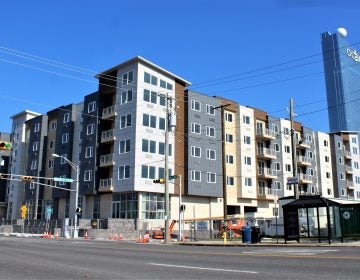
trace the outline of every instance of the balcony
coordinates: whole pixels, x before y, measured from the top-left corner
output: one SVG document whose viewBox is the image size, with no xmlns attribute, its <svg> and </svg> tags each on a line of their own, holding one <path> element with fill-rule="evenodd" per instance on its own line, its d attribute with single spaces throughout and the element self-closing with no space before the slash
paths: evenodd
<svg viewBox="0 0 360 280">
<path fill-rule="evenodd" d="M 102 116 L 103 119 L 108 119 L 116 116 L 115 105 L 114 105 L 107 107 L 103 109 Z"/>
<path fill-rule="evenodd" d="M 307 149 L 311 148 L 312 142 L 308 140 L 304 140 L 300 141 L 297 147 L 301 149 Z"/>
<path fill-rule="evenodd" d="M 350 166 L 346 166 L 345 169 L 346 169 L 346 173 L 349 174 L 353 174 L 353 168 Z"/>
<path fill-rule="evenodd" d="M 107 154 L 105 155 L 101 155 L 100 158 L 100 167 L 104 167 L 113 166 L 115 163 L 113 158 L 113 154 Z"/>
<path fill-rule="evenodd" d="M 347 180 L 346 181 L 346 185 L 347 189 L 352 190 L 354 189 L 354 185 L 353 181 Z"/>
<path fill-rule="evenodd" d="M 272 189 L 267 187 L 258 187 L 258 199 L 263 200 L 274 200 L 275 198 L 274 193 Z"/>
<path fill-rule="evenodd" d="M 106 178 L 108 179 L 100 179 L 100 185 L 98 191 L 99 192 L 111 192 L 113 191 L 113 187 L 112 180 L 111 178 Z"/>
<path fill-rule="evenodd" d="M 277 177 L 277 171 L 275 169 L 267 168 L 260 168 L 259 167 L 258 172 L 259 179 L 276 179 Z"/>
<path fill-rule="evenodd" d="M 299 177 L 299 184 L 309 184 L 313 183 L 313 176 L 311 175 L 303 174 L 299 174 L 298 179 Z"/>
<path fill-rule="evenodd" d="M 352 159 L 351 152 L 346 150 L 344 150 L 344 154 L 346 159 Z"/>
<path fill-rule="evenodd" d="M 258 148 L 257 151 L 257 155 L 259 158 L 268 159 L 276 159 L 276 151 L 268 148 Z"/>
<path fill-rule="evenodd" d="M 311 166 L 311 159 L 309 157 L 303 156 L 297 156 L 297 159 L 298 165 L 303 166 Z"/>
<path fill-rule="evenodd" d="M 103 131 L 101 135 L 101 143 L 105 143 L 112 142 L 116 140 L 115 134 L 115 130 L 114 129 L 110 129 L 112 130 Z"/>
<path fill-rule="evenodd" d="M 274 140 L 276 137 L 275 132 L 266 128 L 257 128 L 256 131 L 256 138 L 266 140 Z"/>
</svg>

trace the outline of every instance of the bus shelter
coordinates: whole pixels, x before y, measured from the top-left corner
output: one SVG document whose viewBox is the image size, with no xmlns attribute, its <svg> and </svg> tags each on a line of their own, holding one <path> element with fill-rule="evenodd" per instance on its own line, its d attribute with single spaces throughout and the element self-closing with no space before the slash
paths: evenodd
<svg viewBox="0 0 360 280">
<path fill-rule="evenodd" d="M 331 245 L 331 240 L 338 237 L 343 243 L 343 238 L 356 235 L 360 235 L 360 202 L 352 200 L 332 199 L 322 197 L 319 195 L 307 195 L 305 196 L 300 196 L 298 199 L 284 205 L 283 204 L 284 222 L 284 233 L 285 243 L 290 240 L 295 240 L 299 242 L 301 238 L 317 238 L 319 243 L 326 238 Z"/>
</svg>

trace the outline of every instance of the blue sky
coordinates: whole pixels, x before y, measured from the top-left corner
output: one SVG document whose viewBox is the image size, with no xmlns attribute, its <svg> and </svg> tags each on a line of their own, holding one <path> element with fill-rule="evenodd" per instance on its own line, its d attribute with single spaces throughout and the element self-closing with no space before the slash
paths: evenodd
<svg viewBox="0 0 360 280">
<path fill-rule="evenodd" d="M 191 82 L 194 90 L 207 94 L 221 96 L 238 102 L 243 105 L 259 108 L 277 117 L 288 117 L 289 98 L 294 97 L 296 120 L 313 129 L 328 132 L 328 124 L 325 85 L 321 52 L 320 34 L 326 31 L 335 32 L 338 27 L 345 27 L 348 32 L 347 40 L 360 50 L 359 1 L 321 0 L 288 0 L 236 1 L 191 0 L 173 1 L 166 0 L 100 1 L 81 0 L 73 1 L 14 1 L 2 1 L 0 12 L 0 80 L 1 114 L 0 131 L 11 132 L 11 116 L 25 109 L 41 113 L 45 113 L 58 106 L 82 101 L 84 96 L 97 90 L 97 82 L 94 75 L 137 55 L 141 56 Z M 54 67 L 49 60 L 63 63 L 61 67 Z M 23 59 L 23 53 L 32 55 L 31 59 Z M 47 64 L 39 63 L 39 57 L 47 60 Z M 71 72 L 69 66 L 82 68 Z"/>
</svg>

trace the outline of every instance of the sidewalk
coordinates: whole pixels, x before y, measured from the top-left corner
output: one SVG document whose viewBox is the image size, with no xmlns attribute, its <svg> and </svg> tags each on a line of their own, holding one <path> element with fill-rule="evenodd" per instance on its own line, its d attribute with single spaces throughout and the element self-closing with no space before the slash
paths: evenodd
<svg viewBox="0 0 360 280">
<path fill-rule="evenodd" d="M 260 243 L 253 243 L 255 244 L 247 243 L 242 243 L 242 240 L 236 241 L 227 241 L 225 244 L 222 239 L 210 240 L 188 241 L 178 243 L 179 245 L 190 246 L 220 246 L 231 247 L 242 246 L 246 247 L 251 246 L 256 246 L 254 247 L 262 246 L 275 247 L 273 246 L 284 247 L 360 247 L 360 240 L 344 240 L 343 244 L 340 241 L 336 240 L 331 241 L 331 244 L 329 244 L 328 240 L 321 240 L 321 243 L 318 242 L 318 240 L 310 239 L 301 239 L 299 243 L 296 241 L 287 241 L 287 243 L 284 242 L 284 239 L 280 238 L 277 240 L 274 238 L 262 238 Z"/>
</svg>

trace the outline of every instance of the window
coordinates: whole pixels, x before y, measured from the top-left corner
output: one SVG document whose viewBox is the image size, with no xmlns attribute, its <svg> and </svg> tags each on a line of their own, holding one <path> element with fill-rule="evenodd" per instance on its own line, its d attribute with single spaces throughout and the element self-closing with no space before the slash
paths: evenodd
<svg viewBox="0 0 360 280">
<path fill-rule="evenodd" d="M 55 130 L 57 126 L 57 121 L 52 121 L 50 124 L 51 130 Z"/>
<path fill-rule="evenodd" d="M 167 88 L 168 90 L 172 90 L 173 89 L 173 85 L 169 83 L 167 83 Z"/>
<path fill-rule="evenodd" d="M 166 106 L 166 98 L 164 94 L 160 94 L 159 97 L 159 104 L 162 106 Z"/>
<path fill-rule="evenodd" d="M 93 112 L 96 110 L 96 101 L 92 101 L 94 102 L 90 102 L 88 105 L 88 113 Z"/>
<path fill-rule="evenodd" d="M 151 84 L 156 86 L 157 84 L 158 78 L 155 76 L 151 75 Z"/>
<path fill-rule="evenodd" d="M 233 155 L 226 155 L 226 163 L 231 164 L 233 164 L 234 163 L 234 159 Z"/>
<path fill-rule="evenodd" d="M 308 170 L 308 174 L 312 176 L 314 176 L 314 169 L 313 168 L 309 168 Z"/>
<path fill-rule="evenodd" d="M 216 183 L 216 175 L 215 173 L 207 172 L 207 182 L 210 183 Z"/>
<path fill-rule="evenodd" d="M 121 165 L 123 166 L 119 166 L 118 171 L 118 180 L 129 179 L 130 177 L 130 165 Z"/>
<path fill-rule="evenodd" d="M 226 142 L 233 143 L 233 135 L 231 134 L 226 134 L 225 137 Z"/>
<path fill-rule="evenodd" d="M 159 129 L 161 130 L 165 130 L 165 118 L 161 118 L 160 116 L 159 121 Z"/>
<path fill-rule="evenodd" d="M 330 176 L 330 172 L 326 172 L 326 178 L 328 178 L 329 180 Z"/>
<path fill-rule="evenodd" d="M 216 160 L 216 151 L 211 149 L 207 149 L 206 151 L 206 155 L 207 159 L 212 160 Z"/>
<path fill-rule="evenodd" d="M 156 168 L 153 166 L 142 165 L 142 170 L 141 177 L 145 179 L 155 179 L 155 172 Z"/>
<path fill-rule="evenodd" d="M 87 135 L 91 135 L 94 134 L 95 130 L 95 123 L 93 123 L 88 125 L 87 126 Z"/>
<path fill-rule="evenodd" d="M 165 155 L 165 143 L 163 142 L 159 142 L 158 145 L 158 153 L 162 155 Z"/>
<path fill-rule="evenodd" d="M 201 181 L 201 172 L 196 170 L 192 170 L 191 173 L 191 180 L 194 181 Z"/>
<path fill-rule="evenodd" d="M 210 137 L 213 137 L 214 139 L 215 135 L 215 128 L 213 127 L 206 126 L 206 135 Z"/>
<path fill-rule="evenodd" d="M 342 188 L 341 191 L 341 195 L 344 196 L 346 195 L 346 192 L 344 188 Z"/>
<path fill-rule="evenodd" d="M 272 124 L 271 123 L 272 130 L 276 135 L 279 131 L 279 129 L 278 125 Z"/>
<path fill-rule="evenodd" d="M 39 148 L 39 142 L 34 142 L 33 145 L 33 151 L 37 151 Z"/>
<path fill-rule="evenodd" d="M 150 84 L 151 76 L 149 73 L 145 72 L 144 73 L 144 82 Z"/>
<path fill-rule="evenodd" d="M 277 217 L 278 215 L 279 217 L 279 212 L 277 207 L 273 208 L 275 207 L 272 208 L 273 216 Z"/>
<path fill-rule="evenodd" d="M 152 153 L 156 153 L 156 141 L 148 140 L 147 139 L 143 139 L 142 142 L 142 151 L 145 152 Z"/>
<path fill-rule="evenodd" d="M 129 71 L 129 72 L 123 74 L 122 77 L 122 85 L 126 85 L 133 82 L 133 80 L 134 76 L 133 71 Z"/>
<path fill-rule="evenodd" d="M 340 149 L 342 148 L 342 144 L 339 140 L 337 143 L 337 148 Z"/>
<path fill-rule="evenodd" d="M 35 124 L 34 128 L 34 132 L 39 132 L 40 130 L 40 123 L 36 123 L 38 124 Z"/>
<path fill-rule="evenodd" d="M 125 139 L 127 140 L 121 140 L 119 143 L 119 154 L 127 153 L 130 152 L 131 148 L 130 147 L 130 139 Z"/>
<path fill-rule="evenodd" d="M 49 143 L 49 147 L 50 149 L 54 149 L 54 140 L 50 140 Z"/>
<path fill-rule="evenodd" d="M 251 144 L 251 140 L 250 136 L 244 136 L 244 144 L 249 144 L 250 145 Z"/>
<path fill-rule="evenodd" d="M 201 104 L 200 102 L 195 100 L 191 100 L 191 109 L 197 111 L 201 111 Z"/>
<path fill-rule="evenodd" d="M 357 147 L 353 147 L 352 150 L 353 150 L 353 154 L 357 154 L 356 155 L 358 154 L 358 150 Z"/>
<path fill-rule="evenodd" d="M 246 124 L 250 124 L 250 117 L 245 115 L 243 115 L 243 123 Z"/>
<path fill-rule="evenodd" d="M 128 91 L 123 91 L 121 94 L 121 104 L 125 104 L 131 102 L 133 99 L 133 94 L 132 90 L 126 90 Z"/>
<path fill-rule="evenodd" d="M 49 169 L 54 167 L 54 160 L 48 160 L 48 167 Z"/>
<path fill-rule="evenodd" d="M 201 148 L 199 147 L 192 146 L 191 149 L 191 156 L 194 157 L 201 157 Z"/>
<path fill-rule="evenodd" d="M 324 146 L 327 147 L 329 146 L 329 144 L 327 140 L 324 140 Z"/>
<path fill-rule="evenodd" d="M 68 142 L 69 140 L 69 133 L 64 133 L 62 136 L 62 142 L 63 144 Z"/>
<path fill-rule="evenodd" d="M 147 102 L 150 102 L 150 91 L 146 89 L 144 89 L 143 100 Z"/>
<path fill-rule="evenodd" d="M 90 147 L 86 147 L 85 154 L 85 158 L 89 158 L 93 157 L 93 148 L 92 146 Z"/>
<path fill-rule="evenodd" d="M 157 93 L 153 91 L 151 91 L 150 100 L 151 103 L 156 104 L 157 104 Z"/>
<path fill-rule="evenodd" d="M 290 146 L 286 145 L 284 147 L 285 153 L 290 153 Z"/>
<path fill-rule="evenodd" d="M 157 117 L 153 116 L 147 114 L 143 114 L 143 126 L 154 128 L 156 128 L 156 118 Z"/>
<path fill-rule="evenodd" d="M 356 137 L 352 137 L 351 140 L 353 144 L 356 144 L 357 142 L 357 138 Z"/>
<path fill-rule="evenodd" d="M 284 126 L 283 132 L 285 135 L 289 135 L 290 133 L 290 129 L 285 127 Z"/>
<path fill-rule="evenodd" d="M 277 190 L 281 190 L 281 182 L 279 181 L 274 181 L 274 189 Z"/>
<path fill-rule="evenodd" d="M 166 82 L 164 80 L 160 79 L 160 87 L 164 88 L 165 90 L 166 88 Z"/>
<path fill-rule="evenodd" d="M 344 180 L 345 178 L 345 174 L 344 173 L 340 173 L 340 180 Z"/>
<path fill-rule="evenodd" d="M 275 162 L 274 167 L 275 165 L 275 170 L 277 171 L 281 171 L 281 166 L 279 162 Z"/>
<path fill-rule="evenodd" d="M 252 179 L 247 177 L 245 179 L 245 186 L 251 187 L 252 185 Z"/>
<path fill-rule="evenodd" d="M 327 188 L 327 194 L 330 195 L 332 194 L 332 190 L 329 188 Z"/>
<path fill-rule="evenodd" d="M 234 184 L 234 177 L 230 176 L 227 176 L 226 179 L 226 184 L 230 186 L 233 186 Z"/>
<path fill-rule="evenodd" d="M 277 143 L 274 144 L 274 149 L 276 152 L 280 152 L 280 145 Z"/>
<path fill-rule="evenodd" d="M 70 122 L 70 113 L 65 113 L 63 119 L 63 123 L 66 123 Z"/>
<path fill-rule="evenodd" d="M 192 128 L 192 133 L 201 134 L 201 125 L 196 123 L 193 123 L 191 124 Z"/>
<path fill-rule="evenodd" d="M 87 170 L 85 171 L 84 172 L 84 181 L 92 181 L 92 170 Z"/>
<path fill-rule="evenodd" d="M 215 115 L 215 111 L 214 106 L 207 104 L 206 105 L 206 113 L 210 115 Z"/>
<path fill-rule="evenodd" d="M 291 172 L 291 165 L 289 164 L 285 164 L 285 169 L 287 172 Z"/>
<path fill-rule="evenodd" d="M 245 156 L 244 159 L 244 164 L 247 165 L 251 165 L 251 157 Z"/>
<path fill-rule="evenodd" d="M 124 115 L 120 117 L 120 129 L 127 128 L 125 127 L 130 127 L 131 125 L 131 114 L 126 114 L 128 115 Z"/>
<path fill-rule="evenodd" d="M 225 113 L 225 121 L 230 122 L 234 121 L 233 120 L 233 115 L 230 113 Z"/>
<path fill-rule="evenodd" d="M 325 162 L 327 162 L 328 164 L 329 160 L 329 156 L 325 156 Z"/>
<path fill-rule="evenodd" d="M 359 169 L 359 163 L 355 161 L 354 162 L 354 167 L 355 169 Z"/>
<path fill-rule="evenodd" d="M 355 182 L 356 184 L 360 184 L 360 177 L 359 176 L 355 176 Z"/>
<path fill-rule="evenodd" d="M 307 155 L 309 159 L 313 159 L 313 152 L 311 151 L 307 151 Z"/>
<path fill-rule="evenodd" d="M 64 159 L 67 159 L 67 154 L 62 154 L 60 160 L 60 164 L 66 164 L 66 160 Z"/>
<path fill-rule="evenodd" d="M 31 164 L 31 170 L 33 170 L 37 169 L 37 161 L 35 160 L 33 160 Z"/>
<path fill-rule="evenodd" d="M 342 165 L 343 163 L 343 159 L 344 158 L 340 157 L 338 159 L 339 164 Z"/>
</svg>

